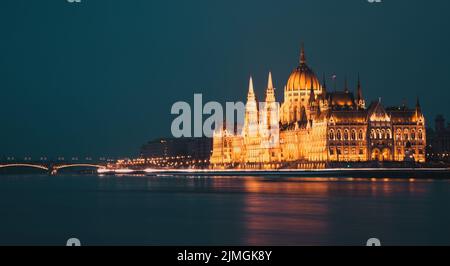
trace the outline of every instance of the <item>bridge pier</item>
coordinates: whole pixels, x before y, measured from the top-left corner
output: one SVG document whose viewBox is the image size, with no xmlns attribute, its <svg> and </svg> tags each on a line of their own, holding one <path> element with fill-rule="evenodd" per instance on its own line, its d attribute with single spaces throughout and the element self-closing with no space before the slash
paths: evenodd
<svg viewBox="0 0 450 266">
<path fill-rule="evenodd" d="M 58 170 L 52 167 L 50 168 L 49 169 L 49 174 L 53 176 L 56 175 L 58 171 L 56 171 Z"/>
</svg>

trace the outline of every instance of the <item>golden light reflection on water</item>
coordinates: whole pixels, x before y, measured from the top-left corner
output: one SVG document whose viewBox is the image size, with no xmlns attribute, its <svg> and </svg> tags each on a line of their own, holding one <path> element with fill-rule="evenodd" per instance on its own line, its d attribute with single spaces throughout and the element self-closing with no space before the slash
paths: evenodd
<svg viewBox="0 0 450 266">
<path fill-rule="evenodd" d="M 366 178 L 304 177 L 300 178 L 290 177 L 219 177 L 191 176 L 176 177 L 172 176 L 162 177 L 138 177 L 130 180 L 125 178 L 105 178 L 98 184 L 101 191 L 126 191 L 141 192 L 138 197 L 151 198 L 147 204 L 152 205 L 156 196 L 156 209 L 160 209 L 160 197 L 175 201 L 176 205 L 189 215 L 175 217 L 182 224 L 198 225 L 198 230 L 208 236 L 215 235 L 221 236 L 225 239 L 233 239 L 234 243 L 249 245 L 329 245 L 339 243 L 359 243 L 371 236 L 375 232 L 384 232 L 395 237 L 401 240 L 405 232 L 411 232 L 412 228 L 420 228 L 426 222 L 423 213 L 428 211 L 430 199 L 436 183 L 449 181 L 441 181 L 410 178 L 400 179 L 386 177 Z M 409 223 L 410 227 L 402 226 Z"/>
<path fill-rule="evenodd" d="M 329 244 L 326 240 L 335 228 L 332 223 L 337 210 L 333 209 L 333 203 L 343 198 L 357 201 L 370 199 L 394 197 L 399 194 L 415 196 L 426 193 L 426 189 L 417 185 L 417 180 L 413 179 L 401 180 L 386 178 L 369 179 L 359 178 L 285 178 L 275 179 L 253 178 L 245 178 L 243 183 L 246 194 L 244 202 L 244 221 L 246 228 L 245 242 L 249 245 L 288 245 L 294 243 L 323 244 Z M 354 216 L 363 215 L 355 212 Z"/>
<path fill-rule="evenodd" d="M 323 179 L 311 179 L 307 182 L 293 182 L 293 179 L 286 179 L 280 182 L 276 181 L 268 182 L 261 179 L 246 179 L 244 183 L 247 194 L 245 198 L 244 215 L 246 230 L 245 240 L 247 245 L 274 245 L 292 242 L 291 237 L 301 235 L 304 242 L 313 242 L 317 234 L 327 234 L 327 220 L 322 217 L 327 217 L 328 213 L 327 204 L 321 198 L 327 197 L 329 186 Z M 281 194 L 290 196 L 278 197 Z M 320 195 L 319 199 L 315 195 Z M 281 242 L 276 242 L 280 240 L 284 240 Z"/>
</svg>

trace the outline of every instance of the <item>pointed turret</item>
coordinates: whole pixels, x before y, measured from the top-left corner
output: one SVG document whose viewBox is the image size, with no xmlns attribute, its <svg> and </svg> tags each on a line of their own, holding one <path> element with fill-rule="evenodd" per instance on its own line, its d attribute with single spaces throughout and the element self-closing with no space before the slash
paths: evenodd
<svg viewBox="0 0 450 266">
<path fill-rule="evenodd" d="M 273 88 L 272 74 L 273 73 L 269 72 L 268 79 L 268 83 L 267 88 L 273 89 L 274 87 Z"/>
<path fill-rule="evenodd" d="M 246 108 L 245 118 L 243 132 L 245 137 L 253 137 L 258 135 L 258 110 L 255 93 L 254 92 L 253 81 L 252 77 L 250 77 L 249 84 L 247 101 Z"/>
<path fill-rule="evenodd" d="M 365 107 L 365 101 L 363 97 L 362 90 L 361 82 L 360 80 L 360 76 L 358 72 L 357 90 L 357 104 L 358 108 L 364 109 Z"/>
<path fill-rule="evenodd" d="M 419 97 L 417 97 L 416 104 L 416 114 L 418 115 L 422 115 L 421 105 L 420 104 Z"/>
<path fill-rule="evenodd" d="M 255 101 L 256 99 L 254 91 L 253 80 L 251 76 L 250 76 L 248 92 L 248 95 L 247 100 L 250 101 Z"/>
<path fill-rule="evenodd" d="M 357 89 L 357 98 L 358 100 L 362 100 L 363 99 L 362 90 L 360 79 L 360 75 L 358 73 Z"/>
<path fill-rule="evenodd" d="M 272 76 L 271 72 L 269 72 L 268 78 L 268 82 L 266 92 L 266 102 L 268 103 L 275 102 L 275 94 L 273 85 Z"/>
</svg>

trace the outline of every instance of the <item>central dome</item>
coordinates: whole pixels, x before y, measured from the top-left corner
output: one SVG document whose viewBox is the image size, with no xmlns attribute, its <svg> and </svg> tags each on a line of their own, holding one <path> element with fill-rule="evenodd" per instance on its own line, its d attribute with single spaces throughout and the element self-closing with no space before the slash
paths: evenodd
<svg viewBox="0 0 450 266">
<path fill-rule="evenodd" d="M 303 47 L 302 48 L 300 61 L 300 65 L 291 73 L 286 86 L 286 91 L 304 91 L 309 92 L 312 85 L 313 90 L 317 92 L 321 90 L 321 86 L 319 81 L 317 77 L 313 71 L 306 65 L 305 53 Z"/>
</svg>

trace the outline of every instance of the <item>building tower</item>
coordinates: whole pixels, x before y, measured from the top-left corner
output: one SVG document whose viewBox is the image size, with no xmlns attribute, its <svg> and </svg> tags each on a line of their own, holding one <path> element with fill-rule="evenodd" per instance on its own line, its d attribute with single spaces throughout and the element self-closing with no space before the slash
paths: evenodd
<svg viewBox="0 0 450 266">
<path fill-rule="evenodd" d="M 258 110 L 256 98 L 254 91 L 252 76 L 251 78 L 250 76 L 248 93 L 247 102 L 245 110 L 245 116 L 243 132 L 244 144 L 244 162 L 252 164 L 261 163 L 261 143 L 259 123 Z"/>
<path fill-rule="evenodd" d="M 260 112 L 260 133 L 261 139 L 262 157 L 262 161 L 266 163 L 279 161 L 279 105 L 275 98 L 275 91 L 272 80 L 272 75 L 269 71 L 268 81 L 266 91 L 266 95 L 265 102 L 262 104 Z"/>
<path fill-rule="evenodd" d="M 245 117 L 243 133 L 244 131 L 244 137 L 258 137 L 259 133 L 258 126 L 258 111 L 255 93 L 254 92 L 253 81 L 251 76 L 249 82 L 249 87 L 248 92 L 247 101 L 245 109 Z"/>
<path fill-rule="evenodd" d="M 303 115 L 308 108 L 308 104 L 310 93 L 310 89 L 313 88 L 315 96 L 318 96 L 322 94 L 322 87 L 317 77 L 312 69 L 307 64 L 306 56 L 303 44 L 300 53 L 299 65 L 293 70 L 288 79 L 284 92 L 284 101 L 281 107 L 280 115 L 282 124 L 291 124 L 305 119 Z"/>
</svg>

